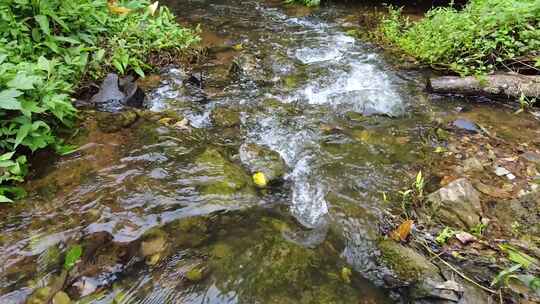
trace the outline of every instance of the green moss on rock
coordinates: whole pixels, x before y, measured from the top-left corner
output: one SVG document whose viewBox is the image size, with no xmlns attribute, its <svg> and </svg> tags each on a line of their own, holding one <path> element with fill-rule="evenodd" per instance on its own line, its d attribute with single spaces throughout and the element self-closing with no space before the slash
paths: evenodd
<svg viewBox="0 0 540 304">
<path fill-rule="evenodd" d="M 250 178 L 240 166 L 230 162 L 223 157 L 220 152 L 213 148 L 208 148 L 194 161 L 199 167 L 204 168 L 204 173 L 209 177 L 209 181 L 202 185 L 200 190 L 203 195 L 230 195 L 241 192 L 246 193 L 254 193 L 253 186 Z"/>
<path fill-rule="evenodd" d="M 382 240 L 378 243 L 378 247 L 381 252 L 381 259 L 396 275 L 400 280 L 412 282 L 426 277 L 439 278 L 439 269 L 425 257 L 412 249 L 404 246 L 392 240 L 386 239 L 387 240 Z"/>
</svg>

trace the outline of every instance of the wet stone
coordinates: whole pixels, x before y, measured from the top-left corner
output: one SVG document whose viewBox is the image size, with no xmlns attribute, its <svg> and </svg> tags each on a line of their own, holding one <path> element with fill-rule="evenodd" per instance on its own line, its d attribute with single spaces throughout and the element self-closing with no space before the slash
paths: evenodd
<svg viewBox="0 0 540 304">
<path fill-rule="evenodd" d="M 69 297 L 65 292 L 61 291 L 58 291 L 54 296 L 52 300 L 52 304 L 69 304 L 71 303 L 71 299 Z"/>
<path fill-rule="evenodd" d="M 99 129 L 103 132 L 108 133 L 112 133 L 117 132 L 125 128 L 127 128 L 136 122 L 138 118 L 137 112 L 129 110 L 131 111 L 126 111 L 114 113 L 106 112 L 97 112 L 96 117 Z"/>
<path fill-rule="evenodd" d="M 252 174 L 259 172 L 263 173 L 268 182 L 272 182 L 282 178 L 286 171 L 286 166 L 284 161 L 281 157 L 279 153 L 263 146 L 248 143 L 242 145 L 239 150 L 240 158 L 242 163 L 250 172 Z"/>
<path fill-rule="evenodd" d="M 167 246 L 167 233 L 162 230 L 158 229 L 151 229 L 142 236 L 142 241 L 140 245 L 140 251 L 143 257 L 148 257 L 162 252 L 166 250 Z"/>
<path fill-rule="evenodd" d="M 406 247 L 392 240 L 383 240 L 378 243 L 378 247 L 381 253 L 381 261 L 390 268 L 397 277 L 399 281 L 408 282 L 410 283 L 429 278 L 436 279 L 440 279 L 439 269 L 425 257 L 409 247 Z"/>
</svg>

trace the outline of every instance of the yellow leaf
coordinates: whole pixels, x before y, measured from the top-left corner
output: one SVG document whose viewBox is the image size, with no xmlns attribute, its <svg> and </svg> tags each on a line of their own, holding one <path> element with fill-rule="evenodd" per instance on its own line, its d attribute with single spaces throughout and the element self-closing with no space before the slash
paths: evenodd
<svg viewBox="0 0 540 304">
<path fill-rule="evenodd" d="M 122 14 L 126 14 L 132 11 L 131 10 L 131 9 L 125 7 L 117 6 L 113 4 L 109 3 L 108 6 L 109 10 L 113 13 L 121 15 Z"/>
<path fill-rule="evenodd" d="M 150 15 L 154 16 L 155 13 L 157 9 L 159 4 L 158 1 L 155 1 L 154 3 L 148 6 L 148 9 L 150 13 Z"/>
<path fill-rule="evenodd" d="M 347 268 L 348 267 L 343 267 L 341 271 L 341 277 L 345 283 L 349 284 L 351 283 L 351 279 L 352 273 L 351 269 Z"/>
<path fill-rule="evenodd" d="M 390 233 L 390 237 L 396 241 L 405 241 L 410 233 L 414 222 L 413 220 L 407 220 L 398 226 L 398 228 Z"/>
<path fill-rule="evenodd" d="M 240 43 L 241 44 L 234 45 L 233 48 L 235 51 L 241 51 L 243 49 L 243 45 Z"/>
<path fill-rule="evenodd" d="M 266 187 L 267 183 L 267 180 L 265 175 L 261 172 L 256 172 L 258 173 L 253 174 L 252 178 L 256 186 L 262 188 Z"/>
</svg>

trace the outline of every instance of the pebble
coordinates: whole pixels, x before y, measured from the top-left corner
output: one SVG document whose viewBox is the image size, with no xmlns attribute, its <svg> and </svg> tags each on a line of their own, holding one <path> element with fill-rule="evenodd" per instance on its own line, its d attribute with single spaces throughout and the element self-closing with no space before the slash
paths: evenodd
<svg viewBox="0 0 540 304">
<path fill-rule="evenodd" d="M 513 180 L 517 177 L 511 173 L 507 174 L 506 176 L 509 180 Z"/>
<path fill-rule="evenodd" d="M 509 174 L 511 174 L 506 168 L 502 167 L 497 167 L 495 170 L 495 174 L 498 176 L 503 176 Z"/>
</svg>

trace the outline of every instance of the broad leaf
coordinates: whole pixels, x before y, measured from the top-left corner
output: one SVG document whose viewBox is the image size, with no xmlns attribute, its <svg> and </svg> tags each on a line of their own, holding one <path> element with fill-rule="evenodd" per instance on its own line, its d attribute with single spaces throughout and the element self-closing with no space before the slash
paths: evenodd
<svg viewBox="0 0 540 304">
<path fill-rule="evenodd" d="M 50 32 L 49 21 L 47 17 L 48 16 L 41 15 L 37 15 L 34 17 L 37 22 L 39 25 L 42 31 L 45 35 L 50 35 Z"/>
<path fill-rule="evenodd" d="M 18 73 L 15 77 L 15 78 L 8 82 L 7 85 L 8 87 L 21 90 L 29 90 L 34 88 L 34 84 L 38 83 L 40 79 L 38 76 L 29 76 L 24 73 Z"/>
<path fill-rule="evenodd" d="M 19 101 L 15 98 L 23 94 L 22 92 L 15 89 L 8 89 L 0 92 L 0 107 L 1 109 L 14 110 L 19 110 L 21 109 L 21 105 Z"/>
<path fill-rule="evenodd" d="M 23 140 L 27 137 L 29 133 L 32 128 L 32 125 L 30 124 L 25 124 L 21 126 L 17 132 L 17 134 L 16 139 L 14 144 L 14 148 L 17 148 L 18 145 L 22 143 Z"/>
</svg>

